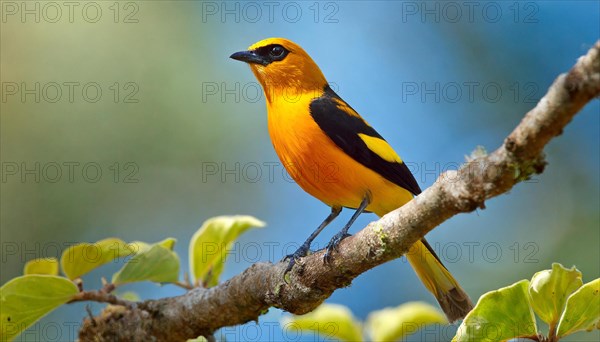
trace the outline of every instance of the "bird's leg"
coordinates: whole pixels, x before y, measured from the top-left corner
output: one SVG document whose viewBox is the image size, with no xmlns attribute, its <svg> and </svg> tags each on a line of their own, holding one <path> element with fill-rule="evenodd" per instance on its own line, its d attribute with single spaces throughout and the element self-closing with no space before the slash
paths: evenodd
<svg viewBox="0 0 600 342">
<path fill-rule="evenodd" d="M 290 259 L 288 266 L 284 274 L 286 274 L 292 269 L 294 265 L 296 260 L 302 257 L 306 256 L 310 248 L 312 242 L 324 228 L 334 220 L 341 212 L 342 208 L 338 206 L 334 206 L 331 208 L 331 212 L 323 222 L 319 226 L 308 238 L 294 253 L 286 256 L 284 260 Z"/>
<path fill-rule="evenodd" d="M 363 213 L 372 200 L 370 194 L 367 194 L 357 209 L 343 229 L 333 236 L 326 248 L 326 252 L 323 257 L 323 261 L 327 263 L 331 261 L 331 255 L 334 250 L 336 250 L 340 242 L 345 238 L 349 236 L 348 231 L 351 226 L 361 213 Z"/>
</svg>

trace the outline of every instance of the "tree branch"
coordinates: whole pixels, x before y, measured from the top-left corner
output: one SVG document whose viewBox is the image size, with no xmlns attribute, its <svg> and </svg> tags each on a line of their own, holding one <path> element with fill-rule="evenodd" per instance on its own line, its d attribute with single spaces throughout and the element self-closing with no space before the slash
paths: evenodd
<svg viewBox="0 0 600 342">
<path fill-rule="evenodd" d="M 126 300 L 119 298 L 112 294 L 99 290 L 97 291 L 83 291 L 74 296 L 70 303 L 74 302 L 83 301 L 95 301 L 97 302 L 123 306 L 130 309 L 135 309 L 136 303 Z"/>
<path fill-rule="evenodd" d="M 488 155 L 475 155 L 457 171 L 448 171 L 441 175 L 435 184 L 407 204 L 372 223 L 352 237 L 344 239 L 330 264 L 322 263 L 322 250 L 304 258 L 290 271 L 288 283 L 283 278 L 287 263 L 257 263 L 231 279 L 211 289 L 195 288 L 181 296 L 141 302 L 134 307 L 109 306 L 94 321 L 86 319 L 80 331 L 81 341 L 95 340 L 183 340 L 203 335 L 208 336 L 221 327 L 236 325 L 255 320 L 272 306 L 297 314 L 307 313 L 317 307 L 337 289 L 347 286 L 359 275 L 372 268 L 405 254 L 413 244 L 450 217 L 484 207 L 484 201 L 508 191 L 516 184 L 534 174 L 542 172 L 545 165 L 543 149 L 550 140 L 558 135 L 584 105 L 600 94 L 600 40 L 575 65 L 568 73 L 559 76 L 536 106 L 531 110 L 497 150 Z"/>
<path fill-rule="evenodd" d="M 68 303 L 83 301 L 93 301 L 115 305 L 120 305 L 130 309 L 134 309 L 136 305 L 134 302 L 119 298 L 111 293 L 116 288 L 114 284 L 106 283 L 100 290 L 86 291 L 83 290 L 80 278 L 78 285 L 80 292 L 71 299 Z"/>
</svg>

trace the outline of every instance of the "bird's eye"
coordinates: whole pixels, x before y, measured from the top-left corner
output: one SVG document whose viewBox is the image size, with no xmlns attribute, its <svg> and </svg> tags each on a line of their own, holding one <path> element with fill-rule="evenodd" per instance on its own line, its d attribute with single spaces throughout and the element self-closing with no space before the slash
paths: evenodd
<svg viewBox="0 0 600 342">
<path fill-rule="evenodd" d="M 271 49 L 270 54 L 272 57 L 277 58 L 283 56 L 285 52 L 285 50 L 282 46 L 276 45 Z"/>
</svg>

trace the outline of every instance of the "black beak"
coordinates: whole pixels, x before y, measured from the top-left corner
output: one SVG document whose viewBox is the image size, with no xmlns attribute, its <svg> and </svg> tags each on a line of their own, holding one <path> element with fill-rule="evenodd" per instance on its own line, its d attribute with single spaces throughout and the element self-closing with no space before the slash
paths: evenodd
<svg viewBox="0 0 600 342">
<path fill-rule="evenodd" d="M 230 57 L 230 58 L 248 63 L 259 64 L 265 66 L 269 64 L 269 61 L 265 60 L 264 58 L 260 56 L 254 51 L 241 51 L 239 52 L 233 53 Z"/>
</svg>

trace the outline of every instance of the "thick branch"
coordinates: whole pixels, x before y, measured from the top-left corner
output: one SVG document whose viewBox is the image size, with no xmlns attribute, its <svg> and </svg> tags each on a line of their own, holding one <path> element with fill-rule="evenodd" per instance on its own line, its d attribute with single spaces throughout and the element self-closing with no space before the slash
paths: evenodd
<svg viewBox="0 0 600 342">
<path fill-rule="evenodd" d="M 355 277 L 372 268 L 405 254 L 413 244 L 438 225 L 458 213 L 469 212 L 484 206 L 484 201 L 510 190 L 515 184 L 544 169 L 543 147 L 553 138 L 558 135 L 584 105 L 600 94 L 600 41 L 567 73 L 558 77 L 535 108 L 531 110 L 497 150 L 486 156 L 475 156 L 457 171 L 448 171 L 441 175 L 436 183 L 410 202 L 380 219 L 341 243 L 339 250 L 330 264 L 323 264 L 321 251 L 304 258 L 292 269 L 288 283 L 282 279 L 287 263 L 257 263 L 239 275 L 211 289 L 196 288 L 181 296 L 141 302 L 134 308 L 110 307 L 92 321 L 87 318 L 80 332 L 80 340 L 183 340 L 204 334 L 209 335 L 221 327 L 241 324 L 256 319 L 272 306 L 297 314 L 302 314 L 313 310 L 337 289 L 349 285 Z"/>
</svg>

